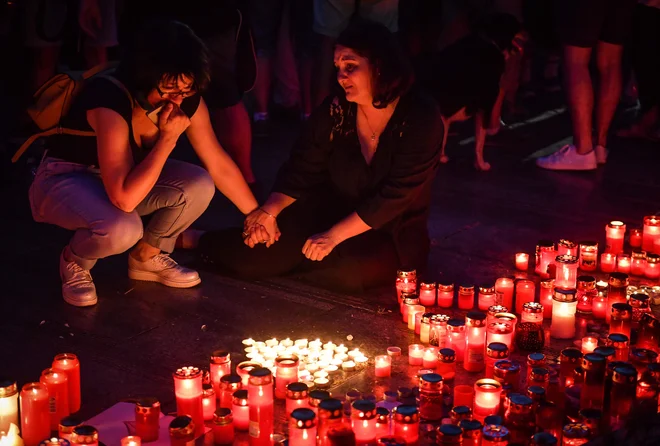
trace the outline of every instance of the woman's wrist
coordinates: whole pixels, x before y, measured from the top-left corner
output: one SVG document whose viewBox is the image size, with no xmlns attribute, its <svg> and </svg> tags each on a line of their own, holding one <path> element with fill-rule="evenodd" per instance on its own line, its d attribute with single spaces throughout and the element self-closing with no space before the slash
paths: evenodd
<svg viewBox="0 0 660 446">
<path fill-rule="evenodd" d="M 257 209 L 268 216 L 269 217 L 275 219 L 278 217 L 267 210 L 263 208 L 265 207 L 258 207 Z"/>
</svg>

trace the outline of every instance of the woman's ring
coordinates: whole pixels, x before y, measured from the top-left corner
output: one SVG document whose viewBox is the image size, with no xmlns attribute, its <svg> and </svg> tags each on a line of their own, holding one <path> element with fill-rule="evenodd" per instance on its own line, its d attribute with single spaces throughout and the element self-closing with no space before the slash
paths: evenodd
<svg viewBox="0 0 660 446">
<path fill-rule="evenodd" d="M 244 231 L 242 234 L 242 235 L 244 238 L 248 236 L 249 234 L 249 232 L 248 231 Z"/>
</svg>

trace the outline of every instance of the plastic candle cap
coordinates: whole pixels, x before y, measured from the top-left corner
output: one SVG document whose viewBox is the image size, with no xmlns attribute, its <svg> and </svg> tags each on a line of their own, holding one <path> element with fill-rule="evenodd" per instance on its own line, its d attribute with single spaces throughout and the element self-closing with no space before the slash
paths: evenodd
<svg viewBox="0 0 660 446">
<path fill-rule="evenodd" d="M 230 354 L 228 351 L 222 350 L 216 350 L 211 353 L 210 358 L 211 362 L 218 363 L 222 363 L 230 361 Z"/>
<path fill-rule="evenodd" d="M 8 397 L 18 393 L 18 389 L 16 381 L 9 379 L 4 378 L 0 378 L 0 398 Z"/>
<path fill-rule="evenodd" d="M 553 446 L 557 445 L 558 441 L 556 437 L 548 432 L 541 432 L 533 435 L 532 439 L 531 444 L 535 446 Z"/>
<path fill-rule="evenodd" d="M 137 399 L 136 404 L 138 407 L 145 408 L 153 408 L 160 407 L 160 403 L 158 399 L 154 397 L 145 397 Z M 62 424 L 63 423 L 65 419 L 64 418 L 60 424 Z"/>
<path fill-rule="evenodd" d="M 658 355 L 657 353 L 651 350 L 640 348 L 635 348 L 631 350 L 630 355 L 632 359 L 651 362 L 651 363 L 656 362 Z"/>
<path fill-rule="evenodd" d="M 398 393 L 395 391 L 389 390 L 384 392 L 385 397 L 385 401 L 390 402 L 396 402 L 398 398 Z"/>
<path fill-rule="evenodd" d="M 442 376 L 436 373 L 428 373 L 421 376 L 421 380 L 431 383 L 437 383 L 442 381 L 443 380 Z"/>
<path fill-rule="evenodd" d="M 293 410 L 291 416 L 294 420 L 305 422 L 313 421 L 316 415 L 313 410 L 306 408 L 298 408 Z"/>
<path fill-rule="evenodd" d="M 536 362 L 545 360 L 545 356 L 543 353 L 537 352 L 533 352 L 535 353 L 530 353 L 528 356 L 528 360 L 530 361 L 534 361 Z"/>
<path fill-rule="evenodd" d="M 388 446 L 403 446 L 407 445 L 407 443 L 405 439 L 400 437 L 390 436 L 385 436 L 377 440 L 377 444 L 379 445 Z"/>
<path fill-rule="evenodd" d="M 303 392 L 308 390 L 308 385 L 304 383 L 300 382 L 295 382 L 287 385 L 287 390 L 294 392 Z"/>
<path fill-rule="evenodd" d="M 484 425 L 501 425 L 505 422 L 504 421 L 502 417 L 498 415 L 489 415 L 491 416 L 487 416 L 484 420 Z"/>
<path fill-rule="evenodd" d="M 459 425 L 464 431 L 468 431 L 481 430 L 483 426 L 481 422 L 477 420 L 469 420 L 465 419 L 467 420 L 460 420 Z"/>
<path fill-rule="evenodd" d="M 544 397 L 546 392 L 544 387 L 540 386 L 532 386 L 528 387 L 527 392 L 528 396 L 533 399 L 535 398 L 540 399 Z"/>
<path fill-rule="evenodd" d="M 622 343 L 629 342 L 629 337 L 621 333 L 614 333 L 609 335 L 608 336 L 608 340 L 609 340 L 614 343 Z"/>
<path fill-rule="evenodd" d="M 451 424 L 442 424 L 437 430 L 438 433 L 440 437 L 447 436 L 452 436 L 450 437 L 458 436 L 462 435 L 463 430 L 461 427 Z"/>
<path fill-rule="evenodd" d="M 576 362 L 580 359 L 581 359 L 583 355 L 581 351 L 576 348 L 570 347 L 571 348 L 566 348 L 561 351 L 561 354 L 560 361 L 563 361 L 565 359 L 569 361 L 570 362 Z"/>
<path fill-rule="evenodd" d="M 469 416 L 472 414 L 472 410 L 470 407 L 461 405 L 462 406 L 456 406 L 452 408 L 451 413 L 454 417 L 460 417 Z"/>
<path fill-rule="evenodd" d="M 309 395 L 309 398 L 321 401 L 330 398 L 331 396 L 329 392 L 324 390 L 312 390 Z"/>
<path fill-rule="evenodd" d="M 228 408 L 218 408 L 214 413 L 213 418 L 213 422 L 218 425 L 227 425 L 233 422 L 232 411 Z"/>
<path fill-rule="evenodd" d="M 563 434 L 565 438 L 588 438 L 590 434 L 590 429 L 586 425 L 579 423 L 571 423 L 564 426 L 563 430 Z"/>
<path fill-rule="evenodd" d="M 387 408 L 383 407 L 377 407 L 376 410 L 376 414 L 379 416 L 388 416 L 390 415 L 390 411 Z"/>
<path fill-rule="evenodd" d="M 352 405 L 353 409 L 361 413 L 360 416 L 366 418 L 372 418 L 375 414 L 376 405 L 372 401 L 364 400 L 356 400 Z"/>
<path fill-rule="evenodd" d="M 334 412 L 339 410 L 343 410 L 343 403 L 339 399 L 331 398 L 326 398 L 319 403 L 319 409 L 326 410 L 324 411 Z"/>
<path fill-rule="evenodd" d="M 616 352 L 614 348 L 609 346 L 601 346 L 594 349 L 593 353 L 600 355 L 606 358 L 615 355 Z"/>
<path fill-rule="evenodd" d="M 465 326 L 465 321 L 460 319 L 455 318 L 451 318 L 448 322 L 448 326 L 449 325 L 456 327 Z"/>
</svg>

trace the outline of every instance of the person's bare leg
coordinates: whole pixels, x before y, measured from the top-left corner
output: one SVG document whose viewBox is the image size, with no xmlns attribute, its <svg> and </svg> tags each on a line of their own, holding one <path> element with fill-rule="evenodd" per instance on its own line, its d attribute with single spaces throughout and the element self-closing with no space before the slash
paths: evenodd
<svg viewBox="0 0 660 446">
<path fill-rule="evenodd" d="M 254 89 L 255 101 L 255 113 L 267 113 L 270 96 L 271 87 L 272 69 L 271 59 L 267 57 L 257 57 L 257 65 L 258 73 Z"/>
<path fill-rule="evenodd" d="M 585 154 L 593 150 L 592 131 L 592 117 L 594 101 L 592 82 L 589 71 L 589 62 L 591 54 L 591 48 L 584 48 L 567 45 L 564 48 L 564 64 L 567 99 L 573 126 L 573 140 L 578 154 Z"/>
<path fill-rule="evenodd" d="M 252 137 L 250 121 L 247 111 L 242 101 L 240 101 L 236 104 L 226 108 L 213 110 L 211 115 L 213 127 L 217 137 L 223 148 L 227 151 L 239 168 L 245 179 L 249 183 L 254 183 L 256 180 L 252 169 L 251 158 L 251 151 Z"/>
<path fill-rule="evenodd" d="M 322 36 L 318 56 L 319 56 L 315 63 L 316 71 L 313 77 L 315 83 L 313 91 L 313 108 L 319 106 L 330 93 L 330 77 L 331 79 L 334 64 L 333 55 L 335 38 Z"/>
<path fill-rule="evenodd" d="M 600 77 L 596 114 L 596 132 L 597 144 L 607 148 L 607 136 L 609 128 L 621 96 L 622 86 L 622 69 L 621 62 L 623 51 L 623 46 L 602 42 L 598 42 L 596 50 L 596 61 Z"/>
<path fill-rule="evenodd" d="M 150 245 L 141 239 L 132 250 L 130 254 L 132 257 L 141 262 L 145 262 L 150 259 L 161 253 L 161 249 Z"/>
</svg>

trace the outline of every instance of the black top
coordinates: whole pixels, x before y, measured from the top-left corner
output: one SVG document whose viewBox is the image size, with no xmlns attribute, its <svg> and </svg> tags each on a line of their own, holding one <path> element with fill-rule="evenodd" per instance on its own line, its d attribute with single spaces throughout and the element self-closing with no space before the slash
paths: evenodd
<svg viewBox="0 0 660 446">
<path fill-rule="evenodd" d="M 137 145 L 133 132 L 132 123 L 133 104 L 124 90 L 110 80 L 102 77 L 97 77 L 90 80 L 82 89 L 79 94 L 74 100 L 68 113 L 62 120 L 62 127 L 80 130 L 93 131 L 87 120 L 86 111 L 98 108 L 105 108 L 115 111 L 125 120 L 129 127 L 129 138 L 134 157 L 138 163 L 148 152 L 148 148 L 142 148 Z M 97 145 L 95 137 L 64 135 L 53 135 L 47 139 L 46 144 L 49 156 L 80 164 L 98 167 Z M 199 106 L 200 96 L 196 95 L 183 99 L 181 108 L 188 117 L 192 117 Z"/>
<path fill-rule="evenodd" d="M 468 117 L 479 111 L 483 111 L 488 119 L 499 92 L 500 79 L 504 71 L 505 65 L 504 56 L 494 43 L 477 33 L 464 37 L 440 52 L 430 55 L 426 55 L 418 68 L 418 79 L 438 102 L 443 116 L 448 117 L 453 115 L 465 106 Z"/>
<path fill-rule="evenodd" d="M 292 152 L 290 158 L 280 170 L 274 190 L 298 199 L 320 190 L 331 191 L 336 200 L 328 201 L 328 206 L 340 207 L 348 212 L 355 211 L 369 226 L 392 234 L 402 266 L 420 267 L 425 264 L 429 246 L 427 225 L 432 184 L 438 163 L 438 154 L 443 135 L 443 127 L 438 107 L 431 98 L 414 89 L 402 97 L 380 138 L 378 147 L 369 166 L 363 156 L 356 129 L 356 104 L 349 102 L 343 97 L 330 96 L 315 110 Z"/>
</svg>

